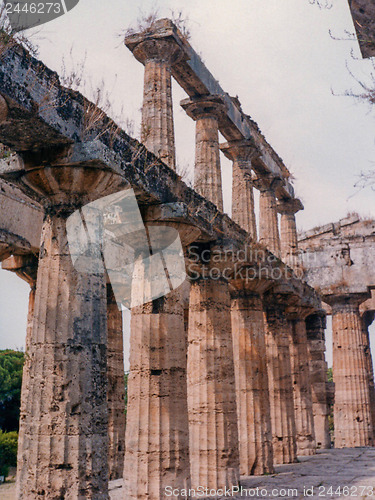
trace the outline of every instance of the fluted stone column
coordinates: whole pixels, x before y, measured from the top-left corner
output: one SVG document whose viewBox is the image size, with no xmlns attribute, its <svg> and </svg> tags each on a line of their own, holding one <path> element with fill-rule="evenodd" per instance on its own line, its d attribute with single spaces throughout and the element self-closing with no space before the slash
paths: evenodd
<svg viewBox="0 0 375 500">
<path fill-rule="evenodd" d="M 171 67 L 183 57 L 183 52 L 180 46 L 174 38 L 167 39 L 147 38 L 147 36 L 137 35 L 136 41 L 130 47 L 131 36 L 126 38 L 125 42 L 132 51 L 135 57 L 145 65 L 144 82 L 144 91 L 142 113 L 141 140 L 146 147 L 173 169 L 175 169 L 175 146 L 171 76 Z M 157 22 L 153 27 L 157 28 Z"/>
<path fill-rule="evenodd" d="M 257 237 L 256 221 L 254 207 L 254 199 L 251 162 L 253 158 L 259 156 L 259 152 L 255 147 L 253 141 L 231 141 L 220 146 L 221 151 L 233 162 L 232 187 L 232 219 L 250 234 L 255 241 Z"/>
<path fill-rule="evenodd" d="M 280 258 L 281 254 L 280 237 L 278 224 L 277 205 L 275 190 L 275 181 L 269 181 L 265 179 L 259 179 L 256 185 L 260 191 L 259 208 L 259 242 L 272 252 L 276 256 Z"/>
<path fill-rule="evenodd" d="M 332 306 L 333 352 L 333 376 L 335 387 L 334 421 L 335 425 L 335 448 L 366 446 L 373 446 L 373 435 L 370 394 L 369 389 L 369 377 L 367 372 L 368 366 L 365 352 L 369 347 L 368 343 L 363 334 L 363 328 L 358 305 L 368 297 L 359 295 L 333 296 L 324 299 Z"/>
<path fill-rule="evenodd" d="M 232 298 L 231 313 L 236 389 L 240 456 L 240 473 L 247 476 L 252 474 L 259 475 L 273 472 L 273 460 L 272 437 L 270 407 L 265 340 L 265 332 L 263 306 L 262 300 L 259 294 L 245 290 L 236 290 L 231 293 Z"/>
<path fill-rule="evenodd" d="M 130 370 L 128 382 L 128 401 L 126 435 L 126 447 L 124 473 L 124 492 L 127 499 L 147 499 L 158 500 L 164 498 L 165 487 L 186 488 L 189 484 L 188 419 L 186 385 L 186 338 L 184 326 L 184 310 L 178 290 L 166 296 L 132 309 L 130 349 Z"/>
<path fill-rule="evenodd" d="M 191 283 L 188 346 L 188 394 L 191 468 L 191 488 L 202 486 L 216 489 L 239 484 L 239 466 L 238 437 L 232 339 L 231 334 L 230 299 L 227 281 L 198 278 Z"/>
<path fill-rule="evenodd" d="M 297 453 L 298 456 L 306 456 L 315 454 L 316 449 L 314 423 L 312 397 L 309 360 L 306 329 L 305 317 L 303 309 L 297 307 L 295 312 L 290 317 L 290 328 L 289 332 L 290 338 L 290 346 L 292 377 L 295 417 Z"/>
<path fill-rule="evenodd" d="M 318 449 L 329 449 L 331 446 L 331 442 L 328 417 L 330 412 L 327 397 L 327 373 L 328 367 L 325 358 L 325 316 L 314 314 L 306 317 L 306 331 L 307 335 L 311 385 L 314 420 L 315 435 L 316 443 Z"/>
<path fill-rule="evenodd" d="M 69 215 L 84 204 L 112 192 L 112 187 L 121 186 L 118 176 L 109 171 L 95 167 L 61 166 L 55 167 L 43 167 L 24 172 L 19 182 L 42 196 L 37 198 L 44 203 L 45 217 L 42 233 L 31 340 L 29 346 L 31 360 L 28 396 L 24 399 L 20 423 L 20 435 L 17 478 L 17 499 L 56 498 L 68 497 L 73 498 L 108 499 L 108 474 L 107 461 L 108 449 L 107 378 L 106 353 L 107 341 L 106 286 L 99 246 L 101 241 L 100 218 L 86 221 L 86 227 L 92 223 L 91 244 L 83 261 L 85 273 L 74 268 L 68 244 L 66 222 Z"/>
<path fill-rule="evenodd" d="M 281 253 L 282 260 L 290 267 L 298 272 L 300 265 L 300 258 L 298 250 L 298 243 L 296 223 L 295 214 L 304 207 L 299 199 L 292 199 L 290 200 L 279 200 L 277 207 L 280 214 L 281 214 L 280 221 L 280 231 Z"/>
<path fill-rule="evenodd" d="M 223 212 L 223 204 L 222 183 L 220 159 L 219 139 L 218 130 L 220 117 L 225 113 L 225 104 L 221 96 L 208 96 L 204 97 L 182 100 L 181 105 L 183 108 L 192 119 L 196 121 L 196 146 L 194 180 L 194 188 L 200 194 L 216 205 L 219 210 Z"/>
<path fill-rule="evenodd" d="M 296 462 L 297 453 L 296 440 L 296 430 L 291 365 L 289 323 L 285 311 L 285 305 L 275 302 L 269 301 L 266 307 L 266 343 L 268 370 L 273 444 L 274 463 L 280 464 Z"/>
<path fill-rule="evenodd" d="M 370 347 L 370 343 L 369 332 L 368 328 L 371 324 L 373 320 L 374 316 L 374 312 L 366 312 L 363 316 L 362 320 L 363 322 L 364 342 L 367 347 L 365 347 L 365 351 L 367 363 L 367 371 L 369 379 L 370 403 L 371 407 L 372 423 L 374 435 L 374 445 L 375 443 L 375 388 L 374 375 L 372 355 Z"/>
<path fill-rule="evenodd" d="M 125 445 L 125 401 L 124 369 L 123 336 L 122 311 L 118 308 L 114 294 L 111 285 L 107 283 L 107 317 L 108 339 L 107 362 L 108 386 L 108 425 L 109 447 L 108 459 L 109 475 L 110 480 L 118 479 L 123 476 Z"/>
</svg>

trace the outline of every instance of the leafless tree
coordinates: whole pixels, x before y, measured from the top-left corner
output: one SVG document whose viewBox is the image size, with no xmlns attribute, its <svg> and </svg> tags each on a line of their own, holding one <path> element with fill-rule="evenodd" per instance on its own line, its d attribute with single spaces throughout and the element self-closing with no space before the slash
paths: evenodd
<svg viewBox="0 0 375 500">
<path fill-rule="evenodd" d="M 320 8 L 328 9 L 332 8 L 332 2 L 329 0 L 309 0 L 309 3 L 312 5 L 316 5 Z"/>
</svg>

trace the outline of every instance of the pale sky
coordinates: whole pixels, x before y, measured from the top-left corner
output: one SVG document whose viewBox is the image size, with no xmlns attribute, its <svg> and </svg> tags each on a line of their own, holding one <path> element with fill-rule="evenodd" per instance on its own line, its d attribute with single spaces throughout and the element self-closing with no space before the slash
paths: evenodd
<svg viewBox="0 0 375 500">
<path fill-rule="evenodd" d="M 136 23 L 141 14 L 158 8 L 160 17 L 170 17 L 171 10 L 183 12 L 191 32 L 190 42 L 224 90 L 239 97 L 244 111 L 256 121 L 269 142 L 282 158 L 294 176 L 296 193 L 303 201 L 306 209 L 297 215 L 298 228 L 305 229 L 337 220 L 354 211 L 375 217 L 375 196 L 371 188 L 357 192 L 354 186 L 361 171 L 373 168 L 375 160 L 375 114 L 368 104 L 343 95 L 347 91 L 361 92 L 360 87 L 347 68 L 362 82 L 371 82 L 371 70 L 375 72 L 370 60 L 361 60 L 357 42 L 348 40 L 345 31 L 354 31 L 347 0 L 332 0 L 333 7 L 324 11 L 305 0 L 161 0 L 157 2 L 146 0 L 135 2 L 123 0 L 80 0 L 78 6 L 65 16 L 42 27 L 33 40 L 39 47 L 40 59 L 57 72 L 61 71 L 63 55 L 67 66 L 73 65 L 69 54 L 72 48 L 73 60 L 79 62 L 86 55 L 87 89 L 97 87 L 102 80 L 111 96 L 114 112 L 124 122 L 129 119 L 135 122 L 135 136 L 139 133 L 143 85 L 143 67 L 122 43 L 121 32 Z M 26 322 L 28 287 L 19 278 L 0 270 L 0 348 L 23 346 Z M 180 168 L 192 170 L 194 162 L 194 123 L 179 106 L 179 101 L 187 96 L 175 83 L 174 96 L 177 160 Z M 225 209 L 230 214 L 231 192 L 231 163 L 222 156 Z"/>
</svg>

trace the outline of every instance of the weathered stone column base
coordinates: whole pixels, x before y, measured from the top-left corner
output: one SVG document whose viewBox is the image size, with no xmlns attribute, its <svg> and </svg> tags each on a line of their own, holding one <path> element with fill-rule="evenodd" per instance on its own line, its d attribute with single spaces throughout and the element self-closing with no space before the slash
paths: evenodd
<svg viewBox="0 0 375 500">
<path fill-rule="evenodd" d="M 124 471 L 124 498 L 131 500 L 159 500 L 165 497 L 166 486 L 181 489 L 189 487 L 189 452 L 186 370 L 186 335 L 184 327 L 184 312 L 179 289 L 163 297 L 132 309 L 130 371 L 128 382 L 128 402 L 126 436 L 126 447 Z"/>
<path fill-rule="evenodd" d="M 293 390 L 291 372 L 291 362 L 289 346 L 289 325 L 286 316 L 284 307 L 276 305 L 267 308 L 266 339 L 268 370 L 270 398 L 271 416 L 273 440 L 273 449 L 274 463 L 278 464 L 287 463 L 294 463 L 297 459 L 296 436 L 296 430 L 294 410 Z"/>
<path fill-rule="evenodd" d="M 260 475 L 273 472 L 273 462 L 272 439 L 270 410 L 266 356 L 263 305 L 259 295 L 244 291 L 237 291 L 232 294 L 232 308 L 231 312 L 237 404 L 240 458 L 240 475 Z"/>
<path fill-rule="evenodd" d="M 306 325 L 303 319 L 298 318 L 290 321 L 290 344 L 292 375 L 296 430 L 297 456 L 308 456 L 316 453 L 316 449 L 311 387 L 310 370 L 307 344 Z"/>
<path fill-rule="evenodd" d="M 369 385 L 369 377 L 367 371 L 366 350 L 369 346 L 363 334 L 362 325 L 359 309 L 359 303 L 365 299 L 354 296 L 348 296 L 331 300 L 333 321 L 333 374 L 335 385 L 334 421 L 335 425 L 335 448 L 366 446 L 373 446 L 373 434 Z"/>
</svg>

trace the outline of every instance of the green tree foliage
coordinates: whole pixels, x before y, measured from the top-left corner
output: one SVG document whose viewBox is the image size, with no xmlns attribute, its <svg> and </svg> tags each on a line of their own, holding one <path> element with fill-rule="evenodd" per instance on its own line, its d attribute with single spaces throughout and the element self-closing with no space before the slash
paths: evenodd
<svg viewBox="0 0 375 500">
<path fill-rule="evenodd" d="M 7 477 L 9 471 L 9 467 L 13 466 L 14 468 L 17 464 L 17 456 L 18 436 L 18 432 L 12 432 L 6 433 L 0 430 L 0 476 L 4 476 Z"/>
<path fill-rule="evenodd" d="M 0 351 L 0 429 L 7 432 L 14 431 L 18 431 L 21 388 L 22 380 L 22 374 L 24 359 L 24 352 L 9 350 L 4 351 Z"/>
<path fill-rule="evenodd" d="M 333 382 L 333 370 L 332 368 L 328 368 L 327 373 L 328 382 Z"/>
</svg>

